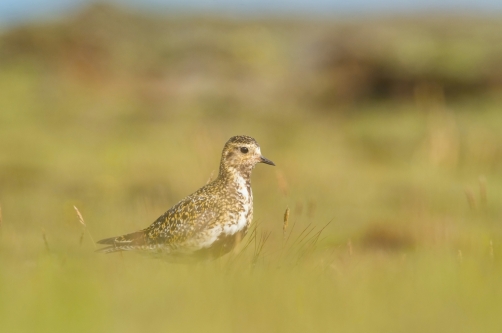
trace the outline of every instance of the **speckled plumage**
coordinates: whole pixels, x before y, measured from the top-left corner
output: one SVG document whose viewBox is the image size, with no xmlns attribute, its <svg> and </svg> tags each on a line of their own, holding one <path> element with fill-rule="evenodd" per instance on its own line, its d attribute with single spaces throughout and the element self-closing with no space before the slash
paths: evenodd
<svg viewBox="0 0 502 333">
<path fill-rule="evenodd" d="M 248 136 L 234 136 L 228 140 L 223 149 L 218 177 L 212 182 L 204 186 L 169 209 L 147 228 L 133 233 L 101 240 L 97 243 L 110 245 L 97 251 L 106 253 L 133 250 L 160 256 L 171 261 L 176 261 L 188 259 L 216 258 L 230 251 L 246 234 L 253 217 L 253 198 L 250 179 L 252 170 L 258 162 L 274 165 L 271 161 L 263 157 L 258 143 L 252 138 Z"/>
</svg>

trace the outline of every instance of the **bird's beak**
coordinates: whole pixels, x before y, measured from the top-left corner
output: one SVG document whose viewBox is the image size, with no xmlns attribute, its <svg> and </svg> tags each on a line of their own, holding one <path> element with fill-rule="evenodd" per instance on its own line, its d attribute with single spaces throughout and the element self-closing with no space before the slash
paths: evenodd
<svg viewBox="0 0 502 333">
<path fill-rule="evenodd" d="M 258 162 L 268 164 L 274 166 L 275 166 L 274 162 L 272 162 L 272 161 L 268 159 L 263 156 L 260 156 L 259 160 L 261 160 Z"/>
</svg>

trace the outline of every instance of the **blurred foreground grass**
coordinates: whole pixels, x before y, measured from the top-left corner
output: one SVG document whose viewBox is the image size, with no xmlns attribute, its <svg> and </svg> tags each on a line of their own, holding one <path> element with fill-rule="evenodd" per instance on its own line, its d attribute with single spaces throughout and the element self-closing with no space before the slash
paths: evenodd
<svg viewBox="0 0 502 333">
<path fill-rule="evenodd" d="M 247 77 L 241 87 L 216 80 L 206 88 L 193 88 L 200 78 L 172 92 L 173 82 L 150 85 L 116 73 L 112 81 L 88 80 L 64 69 L 55 74 L 41 69 L 26 59 L 16 59 L 0 71 L 0 208 L 0 326 L 4 332 L 132 332 L 152 330 L 187 332 L 500 332 L 502 304 L 502 119 L 499 94 L 491 93 L 444 100 L 444 92 L 434 84 L 421 84 L 410 99 L 373 99 L 356 105 L 347 99 L 338 104 L 300 104 L 294 91 L 263 95 L 262 81 Z M 72 205 L 79 207 L 92 237 L 96 240 L 145 227 L 173 204 L 205 183 L 217 169 L 220 151 L 226 139 L 238 133 L 256 137 L 265 156 L 275 161 L 278 167 L 257 166 L 252 177 L 255 202 L 256 241 L 219 260 L 192 266 L 174 265 L 128 253 L 121 255 L 99 255 L 79 222 Z M 282 218 L 287 206 L 291 210 L 285 245 Z M 257 70 L 274 56 L 253 58 Z M 314 247 L 307 241 L 326 225 Z M 262 251 L 255 258 L 255 247 L 268 235 Z M 279 71 L 259 73 L 274 78 L 283 74 Z M 301 231 L 314 230 L 304 239 Z M 249 50 L 264 51 L 250 44 Z"/>
</svg>

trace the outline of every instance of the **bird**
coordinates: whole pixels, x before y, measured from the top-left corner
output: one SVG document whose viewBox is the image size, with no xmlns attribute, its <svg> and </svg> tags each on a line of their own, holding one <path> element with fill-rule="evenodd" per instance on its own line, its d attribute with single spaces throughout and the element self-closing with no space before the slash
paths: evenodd
<svg viewBox="0 0 502 333">
<path fill-rule="evenodd" d="M 158 257 L 172 262 L 197 261 L 205 259 L 215 259 L 231 251 L 247 233 L 252 222 L 253 216 L 253 196 L 251 186 L 251 173 L 255 166 L 259 163 L 275 166 L 274 162 L 262 156 L 260 146 L 254 138 L 244 135 L 232 136 L 225 144 L 223 149 L 217 178 L 186 197 L 173 206 L 146 228 L 138 231 L 120 236 L 103 239 L 96 243 L 107 246 L 96 251 L 103 253 L 110 253 L 122 251 L 133 251 Z"/>
</svg>

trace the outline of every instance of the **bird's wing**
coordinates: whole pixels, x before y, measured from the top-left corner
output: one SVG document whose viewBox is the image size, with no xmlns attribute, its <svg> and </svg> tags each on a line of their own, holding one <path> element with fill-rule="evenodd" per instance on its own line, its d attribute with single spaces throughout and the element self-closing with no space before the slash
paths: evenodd
<svg viewBox="0 0 502 333">
<path fill-rule="evenodd" d="M 181 244 L 194 236 L 213 222 L 217 218 L 218 210 L 215 206 L 214 201 L 210 196 L 205 196 L 191 195 L 174 206 L 161 216 L 145 230 L 146 242 L 153 245 L 160 244 L 174 248 Z"/>
<path fill-rule="evenodd" d="M 220 210 L 217 208 L 217 200 L 212 195 L 201 195 L 196 192 L 178 203 L 167 211 L 156 220 L 147 228 L 133 233 L 101 240 L 97 243 L 110 245 L 97 251 L 107 253 L 119 251 L 136 250 L 157 250 L 160 248 L 169 249 L 173 251 L 181 247 L 183 243 L 196 235 L 210 225 L 216 220 Z"/>
</svg>

